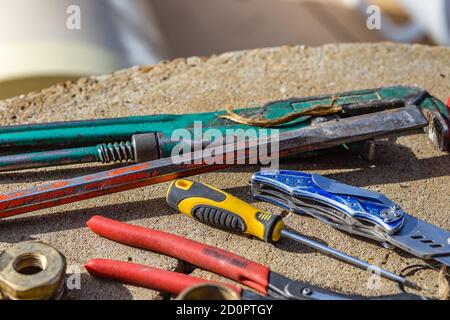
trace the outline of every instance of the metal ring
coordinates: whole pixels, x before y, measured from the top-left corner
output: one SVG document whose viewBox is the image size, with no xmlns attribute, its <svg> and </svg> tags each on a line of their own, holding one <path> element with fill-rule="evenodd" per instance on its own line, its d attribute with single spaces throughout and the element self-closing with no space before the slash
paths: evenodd
<svg viewBox="0 0 450 320">
<path fill-rule="evenodd" d="M 217 284 L 209 283 L 203 283 L 201 284 L 192 286 L 186 289 L 179 294 L 176 299 L 179 300 L 240 300 L 239 295 L 235 291 L 230 288 L 226 286 Z"/>
<path fill-rule="evenodd" d="M 24 242 L 9 248 L 0 254 L 0 290 L 5 297 L 9 299 L 19 300 L 44 299 L 58 299 L 62 296 L 64 289 L 64 281 L 66 269 L 66 261 L 63 255 L 53 247 L 42 243 L 34 242 Z"/>
</svg>

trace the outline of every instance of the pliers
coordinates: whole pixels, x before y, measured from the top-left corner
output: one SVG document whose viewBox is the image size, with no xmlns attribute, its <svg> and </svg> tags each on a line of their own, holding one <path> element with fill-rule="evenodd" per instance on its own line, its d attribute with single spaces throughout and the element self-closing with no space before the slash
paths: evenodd
<svg viewBox="0 0 450 320">
<path fill-rule="evenodd" d="M 304 282 L 292 280 L 272 271 L 268 267 L 246 259 L 230 252 L 211 246 L 197 242 L 169 233 L 131 225 L 99 216 L 94 216 L 87 222 L 87 226 L 96 234 L 117 242 L 167 255 L 184 261 L 240 283 L 254 290 L 243 289 L 235 285 L 222 284 L 232 289 L 243 299 L 248 300 L 271 299 L 326 300 L 342 300 L 367 299 L 367 297 L 352 295 L 345 295 L 310 285 Z M 184 290 L 194 285 L 205 283 L 219 283 L 184 274 L 132 263 L 105 259 L 92 259 L 85 266 L 86 270 L 93 276 L 121 281 L 131 284 L 167 292 L 177 295 Z M 376 297 L 371 299 L 421 299 L 421 297 L 405 293 L 395 295 Z"/>
</svg>

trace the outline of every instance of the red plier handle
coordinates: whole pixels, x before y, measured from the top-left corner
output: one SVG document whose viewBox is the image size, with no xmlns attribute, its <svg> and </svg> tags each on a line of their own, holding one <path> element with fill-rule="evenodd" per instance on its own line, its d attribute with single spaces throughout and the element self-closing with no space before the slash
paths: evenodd
<svg viewBox="0 0 450 320">
<path fill-rule="evenodd" d="M 264 295 L 268 295 L 269 273 L 269 268 L 224 250 L 180 237 L 169 233 L 131 225 L 99 216 L 94 216 L 87 223 L 88 227 L 97 234 L 114 241 L 136 247 L 153 251 L 185 261 L 204 269 L 226 277 L 256 290 Z M 95 275 L 118 279 L 129 283 L 142 284 L 146 281 L 154 288 L 162 288 L 155 282 L 163 282 L 173 276 L 174 272 L 160 273 L 164 270 L 123 262 L 93 259 L 86 266 L 87 270 Z M 180 283 L 194 284 L 198 281 L 206 282 L 208 281 L 176 273 Z M 158 270 L 158 274 L 163 275 L 163 279 L 148 275 Z M 181 285 L 175 289 L 178 293 L 180 288 L 185 285 Z M 178 284 L 170 284 L 171 289 Z M 177 293 L 172 290 L 166 290 L 170 292 Z M 184 277 L 194 278 L 188 280 Z"/>
<path fill-rule="evenodd" d="M 168 292 L 177 295 L 186 289 L 194 285 L 206 283 L 213 283 L 223 285 L 229 287 L 240 296 L 243 290 L 240 287 L 228 284 L 211 281 L 204 279 L 191 276 L 185 274 L 156 268 L 133 263 L 106 259 L 92 259 L 84 266 L 90 274 L 96 277 L 105 278 L 153 289 Z"/>
</svg>

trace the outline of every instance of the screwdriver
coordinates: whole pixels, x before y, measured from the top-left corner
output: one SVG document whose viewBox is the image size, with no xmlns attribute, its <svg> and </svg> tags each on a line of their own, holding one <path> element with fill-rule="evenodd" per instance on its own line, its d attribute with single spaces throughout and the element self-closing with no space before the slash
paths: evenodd
<svg viewBox="0 0 450 320">
<path fill-rule="evenodd" d="M 268 242 L 275 242 L 279 241 L 281 237 L 286 237 L 294 240 L 344 261 L 361 268 L 406 286 L 413 288 L 419 288 L 415 283 L 403 277 L 381 268 L 310 239 L 285 228 L 282 218 L 278 215 L 264 212 L 237 198 L 223 191 L 208 185 L 184 179 L 180 179 L 172 182 L 168 189 L 166 196 L 167 203 L 173 208 L 190 217 L 212 226 L 242 234 L 247 234 Z"/>
</svg>

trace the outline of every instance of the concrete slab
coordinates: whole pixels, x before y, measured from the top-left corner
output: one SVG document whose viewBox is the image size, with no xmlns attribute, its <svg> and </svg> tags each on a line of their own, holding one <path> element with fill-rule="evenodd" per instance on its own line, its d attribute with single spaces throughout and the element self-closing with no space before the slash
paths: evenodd
<svg viewBox="0 0 450 320">
<path fill-rule="evenodd" d="M 128 69 L 109 75 L 84 79 L 51 87 L 40 92 L 0 101 L 0 124 L 11 124 L 164 113 L 181 113 L 222 109 L 231 104 L 236 107 L 257 106 L 270 100 L 400 84 L 424 87 L 437 97 L 445 100 L 450 92 L 450 49 L 413 45 L 384 44 L 329 45 L 318 48 L 295 46 L 226 53 L 208 58 L 192 57 L 145 67 Z M 234 235 L 202 225 L 176 213 L 165 204 L 166 183 L 54 208 L 0 221 L 0 250 L 21 241 L 39 240 L 53 245 L 65 254 L 72 269 L 82 271 L 81 289 L 68 291 L 67 299 L 161 299 L 161 294 L 154 291 L 92 278 L 83 270 L 83 264 L 92 257 L 106 257 L 143 263 L 171 270 L 179 268 L 176 260 L 114 243 L 96 236 L 85 227 L 85 222 L 93 215 L 100 214 L 138 225 L 167 231 L 229 250 L 269 266 L 274 270 L 290 277 L 342 292 L 375 295 L 396 293 L 395 285 L 383 279 L 377 288 L 371 287 L 369 274 L 287 240 L 275 246 L 256 240 Z M 398 139 L 397 145 L 387 141 L 380 144 L 380 158 L 373 164 L 345 152 L 307 159 L 283 161 L 281 167 L 323 174 L 341 181 L 385 193 L 410 213 L 446 229 L 450 228 L 449 198 L 450 180 L 450 156 L 436 150 L 423 133 Z M 423 262 L 406 254 L 385 249 L 372 242 L 361 241 L 311 219 L 283 212 L 287 224 L 297 230 L 355 256 L 377 263 L 390 270 L 399 272 L 406 266 Z M 46 181 L 72 177 L 101 170 L 106 166 L 73 166 L 14 173 L 0 173 L 0 193 L 36 185 Z M 193 179 L 211 184 L 251 202 L 247 180 L 258 167 L 246 166 L 197 176 Z M 412 278 L 433 290 L 436 286 L 437 273 L 425 270 Z M 267 204 L 254 202 L 260 209 L 281 213 L 280 209 Z"/>
</svg>

